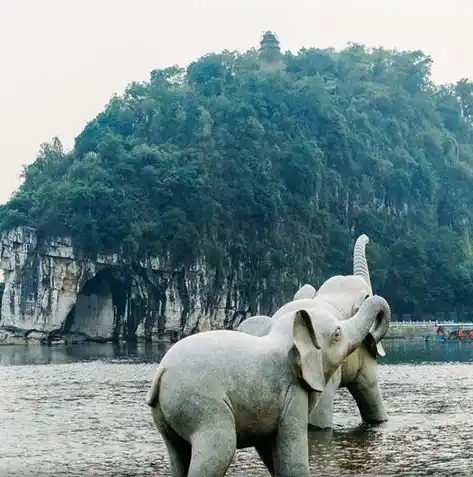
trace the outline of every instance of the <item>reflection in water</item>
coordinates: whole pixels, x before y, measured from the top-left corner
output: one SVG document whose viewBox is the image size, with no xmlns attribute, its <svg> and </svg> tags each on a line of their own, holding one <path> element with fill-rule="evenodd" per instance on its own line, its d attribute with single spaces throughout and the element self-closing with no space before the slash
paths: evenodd
<svg viewBox="0 0 473 477">
<path fill-rule="evenodd" d="M 101 361 L 111 361 L 118 360 L 121 362 L 159 362 L 170 345 L 163 343 L 154 344 L 148 343 L 116 343 L 112 344 L 100 343 L 88 343 L 84 344 L 43 346 L 35 344 L 33 345 L 24 345 L 0 346 L 0 366 L 10 365 L 41 364 L 61 364 L 77 362 L 83 362 L 100 360 Z"/>
<path fill-rule="evenodd" d="M 473 341 L 463 341 L 438 342 L 436 337 L 431 337 L 429 341 L 419 340 L 386 340 L 382 342 L 386 352 L 386 357 L 380 360 L 380 364 L 416 363 L 416 364 L 436 362 L 473 362 Z"/>
<path fill-rule="evenodd" d="M 352 428 L 341 430 L 311 431 L 309 434 L 309 445 L 312 463 L 315 468 L 329 472 L 325 475 L 340 475 L 344 471 L 351 473 L 362 473 L 366 470 L 370 471 L 371 468 L 375 467 L 376 456 L 382 440 L 382 432 L 379 432 L 380 426 L 370 426 L 363 424 L 359 424 Z"/>
<path fill-rule="evenodd" d="M 0 442 L 0 475 L 15 477 L 33 475 L 37 477 L 86 475 L 128 477 L 168 476 L 167 455 L 159 434 L 152 424 L 144 399 L 157 364 L 167 345 L 114 346 L 98 344 L 59 347 L 23 346 L 0 346 Z M 362 425 L 353 401 L 346 390 L 341 390 L 336 397 L 335 429 L 329 431 L 311 431 L 309 435 L 312 473 L 321 476 L 388 476 L 469 475 L 473 456 L 473 368 L 473 348 L 469 344 L 386 341 L 386 364 L 380 367 L 380 375 L 391 420 L 380 426 Z M 252 448 L 238 451 L 228 476 L 269 476 Z"/>
</svg>

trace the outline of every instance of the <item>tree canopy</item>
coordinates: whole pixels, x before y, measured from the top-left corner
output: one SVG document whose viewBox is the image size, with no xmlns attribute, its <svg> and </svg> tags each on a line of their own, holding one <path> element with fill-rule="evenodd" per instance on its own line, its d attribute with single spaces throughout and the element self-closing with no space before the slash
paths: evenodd
<svg viewBox="0 0 473 477">
<path fill-rule="evenodd" d="M 221 281 L 232 270 L 238 270 L 238 286 L 248 295 L 250 303 L 282 289 L 289 299 L 299 282 L 317 284 L 336 273 L 350 273 L 353 238 L 364 232 L 373 240 L 367 251 L 374 289 L 388 298 L 395 313 L 421 314 L 473 308 L 473 252 L 470 239 L 473 211 L 473 84 L 465 79 L 449 85 L 436 86 L 430 77 L 431 59 L 420 51 L 401 52 L 352 44 L 341 51 L 312 48 L 282 55 L 282 68 L 269 70 L 260 67 L 257 51 L 210 53 L 183 69 L 176 66 L 151 72 L 149 81 L 131 83 L 122 95 L 112 97 L 105 109 L 86 125 L 71 152 L 65 153 L 59 140 L 43 144 L 35 162 L 24 168 L 24 182 L 8 203 L 0 209 L 0 228 L 4 231 L 20 225 L 34 226 L 42 236 L 71 236 L 76 247 L 89 255 L 120 251 L 135 261 L 147 256 L 167 256 L 175 267 L 185 267 L 203 259 Z"/>
</svg>

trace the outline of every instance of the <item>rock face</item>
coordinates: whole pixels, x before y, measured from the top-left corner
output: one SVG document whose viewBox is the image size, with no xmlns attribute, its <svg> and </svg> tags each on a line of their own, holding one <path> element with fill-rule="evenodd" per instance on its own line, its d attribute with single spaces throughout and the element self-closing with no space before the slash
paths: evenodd
<svg viewBox="0 0 473 477">
<path fill-rule="evenodd" d="M 144 263 L 132 265 L 118 255 L 100 256 L 93 260 L 82 258 L 67 238 L 41 240 L 36 231 L 30 228 L 21 228 L 10 231 L 0 238 L 0 266 L 4 275 L 4 290 L 1 308 L 1 328 L 23 336 L 44 335 L 50 337 L 81 336 L 87 339 L 111 340 L 136 338 L 150 340 L 164 336 L 166 331 L 181 331 L 184 335 L 203 330 L 231 327 L 234 321 L 239 322 L 245 315 L 248 304 L 243 302 L 237 293 L 231 291 L 227 280 L 216 289 L 214 273 L 207 271 L 204 261 L 189 269 L 173 270 L 166 266 L 166 260 L 154 258 Z"/>
</svg>

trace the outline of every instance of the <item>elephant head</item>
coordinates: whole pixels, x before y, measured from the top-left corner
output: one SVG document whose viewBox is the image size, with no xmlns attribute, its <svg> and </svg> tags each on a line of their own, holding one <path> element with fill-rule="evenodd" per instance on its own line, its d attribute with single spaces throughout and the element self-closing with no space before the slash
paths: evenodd
<svg viewBox="0 0 473 477">
<path fill-rule="evenodd" d="M 333 306 L 338 308 L 341 315 L 340 319 L 346 319 L 355 314 L 364 301 L 373 294 L 368 266 L 366 258 L 366 246 L 369 242 L 368 236 L 364 234 L 358 237 L 355 243 L 353 255 L 353 275 L 349 276 L 335 276 L 330 278 L 321 286 L 317 292 L 316 297 L 322 299 Z M 389 327 L 389 320 L 386 315 L 382 319 L 376 320 L 363 342 L 373 357 L 381 356 L 385 356 L 385 352 L 381 342 L 382 338 L 386 335 Z M 303 287 L 296 294 L 300 292 Z"/>
<path fill-rule="evenodd" d="M 337 312 L 327 308 L 317 307 L 306 309 L 298 309 L 295 315 L 293 311 L 289 311 L 278 318 L 266 332 L 268 337 L 281 334 L 286 337 L 292 336 L 294 343 L 290 350 L 289 357 L 290 364 L 296 375 L 302 379 L 313 391 L 323 391 L 327 382 L 339 367 L 345 358 L 361 345 L 370 330 L 376 322 L 390 322 L 390 308 L 384 298 L 377 296 L 372 296 L 365 299 L 353 315 L 345 320 L 340 321 Z M 291 316 L 295 316 L 292 325 L 292 334 L 288 328 L 288 322 Z M 263 322 L 264 328 L 268 323 L 267 317 L 253 317 Z M 324 373 L 322 377 L 320 373 L 321 369 Z"/>
<path fill-rule="evenodd" d="M 328 310 L 341 321 L 345 320 L 353 316 L 367 298 L 373 295 L 365 251 L 366 245 L 370 240 L 364 233 L 358 237 L 355 243 L 353 255 L 353 275 L 331 277 L 322 284 L 317 292 L 313 286 L 307 284 L 303 285 L 296 293 L 293 300 L 280 307 L 273 315 L 271 319 L 267 317 L 251 317 L 245 320 L 236 328 L 240 331 L 261 336 L 267 333 L 276 319 L 288 312 L 303 308 L 310 309 Z M 363 341 L 370 353 L 375 357 L 386 355 L 380 341 L 385 335 L 389 327 L 389 319 L 387 315 L 383 315 L 380 319 L 375 322 Z"/>
</svg>

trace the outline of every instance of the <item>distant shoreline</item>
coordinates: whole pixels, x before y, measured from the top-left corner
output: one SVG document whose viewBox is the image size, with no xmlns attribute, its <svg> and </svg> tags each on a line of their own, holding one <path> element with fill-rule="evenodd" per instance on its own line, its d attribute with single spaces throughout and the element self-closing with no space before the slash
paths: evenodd
<svg viewBox="0 0 473 477">
<path fill-rule="evenodd" d="M 436 337 L 436 328 L 433 324 L 415 323 L 391 322 L 387 333 L 383 340 L 398 339 L 422 339 L 428 337 Z M 0 346 L 17 345 L 27 344 L 28 345 L 40 344 L 38 340 L 34 339 L 30 340 L 26 340 L 20 337 L 10 337 L 10 339 L 4 341 L 0 339 Z M 50 343 L 54 346 L 69 344 L 75 344 L 75 341 L 70 341 L 67 338 L 56 343 Z M 151 343 L 171 343 L 171 339 L 167 338 L 160 339 L 154 338 Z M 138 340 L 139 344 L 144 340 Z"/>
<path fill-rule="evenodd" d="M 436 336 L 436 331 L 435 327 L 431 324 L 417 323 L 413 323 L 391 322 L 387 333 L 383 340 L 388 339 L 403 339 L 422 338 Z"/>
</svg>

